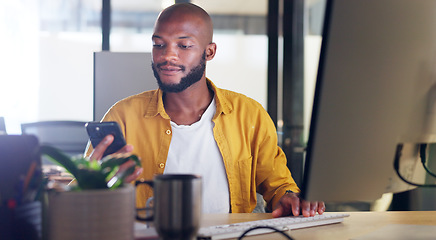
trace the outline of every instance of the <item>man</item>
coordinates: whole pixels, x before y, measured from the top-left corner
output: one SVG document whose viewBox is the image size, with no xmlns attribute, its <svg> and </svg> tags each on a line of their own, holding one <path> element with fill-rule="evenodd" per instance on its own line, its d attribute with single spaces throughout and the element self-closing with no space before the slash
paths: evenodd
<svg viewBox="0 0 436 240">
<path fill-rule="evenodd" d="M 259 103 L 241 94 L 217 88 L 205 75 L 206 62 L 214 58 L 217 47 L 212 40 L 213 28 L 210 16 L 202 9 L 194 4 L 184 3 L 173 5 L 162 11 L 155 24 L 153 37 L 152 67 L 159 86 L 158 90 L 150 91 L 126 98 L 115 104 L 104 117 L 103 121 L 118 121 L 129 144 L 118 152 L 132 152 L 140 157 L 142 162 L 142 172 L 137 173 L 137 178 L 152 179 L 155 174 L 176 173 L 193 173 L 203 176 L 203 212 L 251 212 L 256 205 L 256 191 L 262 194 L 274 216 L 295 215 L 313 216 L 317 213 L 321 214 L 326 210 L 323 202 L 307 202 L 298 198 L 299 190 L 286 166 L 286 158 L 283 152 L 277 145 L 276 129 L 268 114 Z M 113 140 L 113 136 L 107 136 L 105 140 L 95 148 L 90 157 L 92 159 L 100 159 L 105 149 Z M 144 188 L 137 191 L 137 205 L 141 208 L 152 193 Z"/>
</svg>

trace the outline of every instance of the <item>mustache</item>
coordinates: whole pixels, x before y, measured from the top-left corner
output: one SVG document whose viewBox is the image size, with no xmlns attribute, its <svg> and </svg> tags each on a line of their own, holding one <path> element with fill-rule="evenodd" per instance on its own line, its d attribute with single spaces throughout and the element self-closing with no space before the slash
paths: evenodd
<svg viewBox="0 0 436 240">
<path fill-rule="evenodd" d="M 180 68 L 183 71 L 185 71 L 185 66 L 181 65 L 179 65 L 167 62 L 166 60 L 165 62 L 159 63 L 156 64 L 156 67 L 159 68 L 163 66 L 167 65 Z"/>
</svg>

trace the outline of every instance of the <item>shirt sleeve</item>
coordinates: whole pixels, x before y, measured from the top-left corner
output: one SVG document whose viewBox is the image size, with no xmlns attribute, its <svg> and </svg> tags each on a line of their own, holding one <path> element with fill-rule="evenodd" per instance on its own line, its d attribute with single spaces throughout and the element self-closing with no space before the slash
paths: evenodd
<svg viewBox="0 0 436 240">
<path fill-rule="evenodd" d="M 259 139 L 257 149 L 258 154 L 257 158 L 256 179 L 258 192 L 262 194 L 267 204 L 268 209 L 272 210 L 286 191 L 300 192 L 300 190 L 292 177 L 291 173 L 287 166 L 287 159 L 282 149 L 278 146 L 277 133 L 276 128 L 266 111 L 261 113 L 260 122 L 261 129 L 258 134 Z"/>
</svg>

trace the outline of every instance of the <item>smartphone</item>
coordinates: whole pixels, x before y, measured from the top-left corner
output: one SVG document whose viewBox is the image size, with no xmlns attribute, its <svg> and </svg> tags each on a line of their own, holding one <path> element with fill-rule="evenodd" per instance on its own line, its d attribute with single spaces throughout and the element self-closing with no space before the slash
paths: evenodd
<svg viewBox="0 0 436 240">
<path fill-rule="evenodd" d="M 110 134 L 114 136 L 114 140 L 111 145 L 110 144 L 102 156 L 105 156 L 116 152 L 126 145 L 126 142 L 122 133 L 120 127 L 117 122 L 88 122 L 85 126 L 92 145 L 94 148 L 102 141 L 104 137 Z"/>
</svg>

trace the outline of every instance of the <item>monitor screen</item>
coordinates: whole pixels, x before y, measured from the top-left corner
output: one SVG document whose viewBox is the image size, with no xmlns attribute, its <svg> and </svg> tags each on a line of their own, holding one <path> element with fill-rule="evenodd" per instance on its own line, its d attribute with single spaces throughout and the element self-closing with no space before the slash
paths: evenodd
<svg viewBox="0 0 436 240">
<path fill-rule="evenodd" d="M 394 161 L 399 145 L 403 146 L 400 162 L 400 172 L 410 180 L 423 183 L 425 176 L 419 158 L 418 143 L 431 143 L 436 141 L 435 118 L 436 110 L 434 106 L 436 95 L 436 0 L 332 0 L 327 2 L 320 59 L 307 149 L 302 190 L 302 196 L 308 200 L 322 200 L 328 202 L 372 201 L 378 199 L 384 192 L 399 192 L 414 188 L 399 179 L 394 171 Z"/>
</svg>

